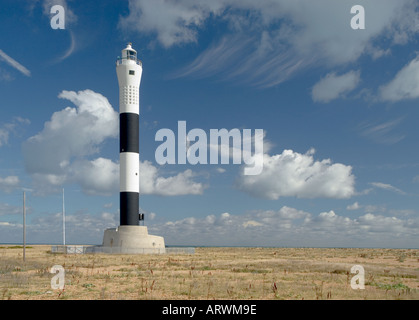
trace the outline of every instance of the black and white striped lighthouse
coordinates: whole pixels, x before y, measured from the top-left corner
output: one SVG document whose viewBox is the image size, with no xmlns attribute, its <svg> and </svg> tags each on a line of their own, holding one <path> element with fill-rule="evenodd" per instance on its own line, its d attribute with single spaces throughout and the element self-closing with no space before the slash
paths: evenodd
<svg viewBox="0 0 419 320">
<path fill-rule="evenodd" d="M 116 228 L 109 228 L 105 230 L 101 248 L 99 252 L 114 253 L 166 253 L 164 237 L 149 234 L 146 226 L 139 226 L 140 217 L 139 210 L 139 185 L 140 181 L 139 170 L 139 90 L 142 73 L 142 65 L 141 61 L 137 59 L 137 53 L 132 47 L 130 42 L 126 48 L 122 50 L 122 55 L 116 60 L 116 69 L 119 86 L 120 124 L 120 225 Z"/>
<path fill-rule="evenodd" d="M 137 53 L 132 47 L 130 42 L 126 48 L 122 50 L 122 55 L 116 60 L 116 69 L 119 86 L 119 102 L 120 124 L 120 226 L 132 225 L 139 226 L 139 90 L 142 73 L 142 63 L 137 57 Z"/>
</svg>

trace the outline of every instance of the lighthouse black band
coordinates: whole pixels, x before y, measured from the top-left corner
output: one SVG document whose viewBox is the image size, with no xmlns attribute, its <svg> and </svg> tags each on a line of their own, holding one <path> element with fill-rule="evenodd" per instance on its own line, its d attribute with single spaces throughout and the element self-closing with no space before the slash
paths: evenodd
<svg viewBox="0 0 419 320">
<path fill-rule="evenodd" d="M 120 152 L 128 152 L 139 153 L 139 115 L 135 113 L 120 113 Z"/>
<path fill-rule="evenodd" d="M 120 192 L 120 225 L 139 225 L 139 193 L 133 192 Z"/>
</svg>

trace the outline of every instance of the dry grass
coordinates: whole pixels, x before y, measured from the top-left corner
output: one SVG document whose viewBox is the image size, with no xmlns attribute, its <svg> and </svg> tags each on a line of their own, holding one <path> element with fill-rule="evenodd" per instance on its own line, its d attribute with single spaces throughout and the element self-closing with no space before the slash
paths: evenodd
<svg viewBox="0 0 419 320">
<path fill-rule="evenodd" d="M 35 246 L 26 249 L 26 263 L 22 261 L 22 249 L 3 245 L 0 249 L 0 299 L 36 299 L 43 300 L 66 299 L 244 299 L 400 299 L 418 300 L 419 296 L 419 250 L 395 249 L 331 249 L 309 248 L 197 248 L 194 255 L 179 254 L 161 255 L 117 255 L 95 254 L 74 255 L 50 253 L 50 246 Z M 354 275 L 349 272 L 354 264 L 363 266 L 365 270 L 365 290 L 353 290 L 349 282 Z M 65 286 L 63 290 L 51 289 L 51 279 L 53 275 L 49 272 L 52 265 L 62 265 L 65 269 Z"/>
</svg>

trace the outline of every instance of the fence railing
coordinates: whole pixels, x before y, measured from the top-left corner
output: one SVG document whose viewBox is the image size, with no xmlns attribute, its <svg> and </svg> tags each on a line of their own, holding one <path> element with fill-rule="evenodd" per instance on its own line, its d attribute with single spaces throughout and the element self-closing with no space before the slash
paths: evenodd
<svg viewBox="0 0 419 320">
<path fill-rule="evenodd" d="M 195 254 L 195 247 L 177 247 L 155 248 L 137 248 L 115 247 L 107 247 L 91 245 L 54 245 L 50 247 L 52 253 L 77 254 L 99 253 L 112 254 Z"/>
<path fill-rule="evenodd" d="M 116 61 L 116 65 L 120 65 L 125 60 L 129 60 L 133 61 L 137 64 L 141 66 L 142 66 L 142 64 L 141 60 L 137 59 L 137 57 L 132 55 L 130 55 L 126 57 L 118 57 Z"/>
</svg>

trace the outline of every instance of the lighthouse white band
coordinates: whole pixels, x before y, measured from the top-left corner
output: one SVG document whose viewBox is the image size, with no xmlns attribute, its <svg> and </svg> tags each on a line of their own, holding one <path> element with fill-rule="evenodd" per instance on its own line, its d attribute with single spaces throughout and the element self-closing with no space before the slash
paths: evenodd
<svg viewBox="0 0 419 320">
<path fill-rule="evenodd" d="M 120 154 L 120 192 L 134 192 L 139 193 L 139 154 L 131 152 L 124 152 Z"/>
</svg>

